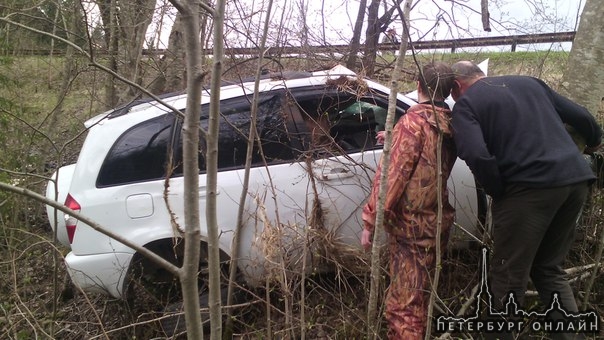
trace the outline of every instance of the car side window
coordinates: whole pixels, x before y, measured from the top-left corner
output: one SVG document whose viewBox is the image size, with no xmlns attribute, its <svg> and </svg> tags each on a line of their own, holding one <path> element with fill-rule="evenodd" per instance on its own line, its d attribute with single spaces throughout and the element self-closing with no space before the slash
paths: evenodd
<svg viewBox="0 0 604 340">
<path fill-rule="evenodd" d="M 110 150 L 100 170 L 97 180 L 97 187 L 102 187 L 163 178 L 166 172 L 167 154 L 170 148 L 175 120 L 173 115 L 164 115 L 159 117 L 148 120 L 133 127 L 120 136 Z"/>
<path fill-rule="evenodd" d="M 293 95 L 301 114 L 302 130 L 306 130 L 305 139 L 306 148 L 312 152 L 315 158 L 323 158 L 345 153 L 352 153 L 380 147 L 376 142 L 376 133 L 384 129 L 387 112 L 387 98 L 385 94 L 368 93 L 362 96 L 346 92 L 337 91 L 332 89 L 322 89 L 319 93 L 316 88 L 308 91 L 299 91 Z M 397 110 L 396 118 L 400 117 L 407 107 L 402 107 Z"/>
<path fill-rule="evenodd" d="M 357 152 L 377 147 L 375 143 L 375 134 L 383 125 L 387 103 L 385 99 L 370 95 L 361 97 L 345 92 L 315 88 L 309 91 L 303 91 L 295 95 L 296 110 L 301 116 L 296 119 L 291 117 L 289 111 L 284 110 L 284 93 L 273 92 L 265 95 L 259 100 L 256 126 L 259 142 L 255 141 L 252 156 L 252 167 L 297 161 L 302 149 L 311 150 L 316 158 L 329 157 L 333 155 Z M 126 131 L 113 145 L 102 166 L 97 179 L 97 186 L 102 187 L 165 178 L 167 171 L 168 153 L 174 151 L 170 176 L 182 176 L 182 143 L 180 131 L 181 124 L 170 113 L 141 123 Z M 219 135 L 218 170 L 243 168 L 245 164 L 251 115 L 251 97 L 243 97 L 224 101 L 221 105 L 221 113 L 219 125 Z M 206 171 L 205 153 L 206 144 L 204 139 L 200 137 L 199 172 Z M 208 105 L 203 105 L 200 124 L 203 129 L 208 129 Z M 307 144 L 303 147 L 298 144 L 300 138 Z"/>
<path fill-rule="evenodd" d="M 282 96 L 277 93 L 271 96 L 260 100 L 258 105 L 256 127 L 261 147 L 258 147 L 258 143 L 254 143 L 252 158 L 252 165 L 256 166 L 263 165 L 265 161 L 269 164 L 288 162 L 294 160 L 295 154 L 290 144 L 290 139 L 286 124 L 287 117 L 282 108 Z M 242 105 L 234 105 L 230 107 L 226 102 L 220 120 L 219 143 L 220 147 L 218 165 L 218 169 L 239 168 L 244 167 L 246 156 L 251 117 L 251 106 L 249 102 L 252 98 L 247 98 Z M 202 127 L 207 125 L 202 118 Z"/>
<path fill-rule="evenodd" d="M 273 93 L 263 97 L 259 102 L 258 106 L 256 126 L 261 148 L 255 141 L 252 156 L 252 166 L 260 166 L 266 164 L 273 164 L 293 161 L 298 153 L 292 148 L 287 126 L 287 114 L 283 111 L 280 94 Z M 219 133 L 218 170 L 225 170 L 241 168 L 245 167 L 247 148 L 247 144 L 251 120 L 251 96 L 224 101 L 221 105 L 221 114 L 219 120 Z M 205 172 L 206 168 L 205 153 L 207 146 L 206 141 L 201 137 L 200 142 L 199 167 L 200 172 Z M 209 105 L 203 105 L 200 123 L 201 129 L 208 130 Z M 181 175 L 182 171 L 179 166 L 173 175 Z M 181 147 L 179 146 L 176 154 L 180 154 Z"/>
</svg>

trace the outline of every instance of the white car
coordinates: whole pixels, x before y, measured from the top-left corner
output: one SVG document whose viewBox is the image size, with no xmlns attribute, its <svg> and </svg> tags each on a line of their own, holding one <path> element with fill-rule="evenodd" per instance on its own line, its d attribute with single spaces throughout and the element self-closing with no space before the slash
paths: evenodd
<svg viewBox="0 0 604 340">
<path fill-rule="evenodd" d="M 251 286 L 262 284 L 276 261 L 295 271 L 305 268 L 310 271 L 324 270 L 320 266 L 330 255 L 321 250 L 337 248 L 338 256 L 361 254 L 360 236 L 362 229 L 361 211 L 383 150 L 375 141 L 376 131 L 383 127 L 390 89 L 368 79 L 363 79 L 341 65 L 327 71 L 270 75 L 260 81 L 260 95 L 256 124 L 261 148 L 255 145 L 240 237 L 238 267 L 242 281 Z M 58 191 L 55 196 L 55 182 L 49 182 L 46 195 L 61 202 L 115 233 L 176 263 L 182 258 L 183 197 L 181 118 L 156 101 L 140 101 L 102 114 L 86 122 L 88 134 L 76 164 L 61 167 L 55 175 Z M 65 260 L 71 280 L 84 291 L 103 292 L 118 298 L 125 298 L 132 278 L 139 278 L 159 289 L 173 284 L 174 278 L 132 249 L 65 214 L 59 213 L 58 223 L 54 223 L 55 209 L 48 207 L 48 215 L 60 241 L 71 249 Z M 217 211 L 221 254 L 226 261 L 231 257 L 244 174 L 253 88 L 253 82 L 222 86 L 218 165 Z M 477 188 L 473 175 L 463 161 L 457 160 L 448 184 L 450 201 L 456 207 L 456 245 L 464 246 L 471 237 L 460 229 L 480 237 L 481 218 L 486 210 L 486 196 Z M 205 212 L 206 182 L 204 155 L 200 152 L 199 173 L 202 240 L 207 236 Z M 162 99 L 173 107 L 185 111 L 186 95 L 175 95 Z M 414 100 L 399 93 L 396 113 L 401 116 Z M 203 92 L 201 127 L 207 128 L 209 93 Z M 173 155 L 173 163 L 168 166 L 168 155 Z M 203 137 L 199 148 L 204 151 Z M 169 187 L 165 180 L 169 171 Z"/>
</svg>

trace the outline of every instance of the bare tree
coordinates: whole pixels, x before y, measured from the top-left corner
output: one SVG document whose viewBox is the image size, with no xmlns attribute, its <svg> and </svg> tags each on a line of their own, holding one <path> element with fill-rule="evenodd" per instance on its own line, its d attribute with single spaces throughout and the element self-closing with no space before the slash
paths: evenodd
<svg viewBox="0 0 604 340">
<path fill-rule="evenodd" d="M 213 21 L 213 63 L 211 83 L 211 92 L 209 114 L 209 122 L 207 134 L 206 167 L 207 174 L 206 178 L 207 182 L 206 220 L 208 235 L 208 256 L 210 292 L 210 319 L 212 328 L 211 339 L 221 340 L 222 331 L 220 288 L 219 239 L 216 208 L 218 149 L 218 140 L 220 109 L 220 91 L 224 52 L 224 40 L 223 42 L 226 0 L 217 0 L 215 9 L 211 10 L 204 1 L 203 4 L 212 15 Z M 200 62 L 201 53 L 194 55 L 197 60 L 197 66 Z M 195 194 L 199 198 L 198 186 L 193 187 Z M 196 82 L 200 86 L 199 79 L 189 80 L 190 84 Z M 194 78 L 188 66 L 189 79 Z M 192 177 L 198 178 L 198 172 L 192 175 Z M 196 107 L 200 108 L 199 102 L 195 102 Z M 196 222 L 199 227 L 199 214 Z M 197 152 L 197 144 L 193 152 Z M 199 95 L 202 88 L 198 87 Z M 191 0 L 191 4 L 196 2 Z M 199 339 L 193 337 L 190 339 Z"/>
<path fill-rule="evenodd" d="M 173 4 L 181 14 L 185 44 L 188 54 L 186 61 L 187 68 L 191 75 L 187 81 L 187 88 L 188 92 L 185 117 L 182 131 L 183 145 L 183 165 L 184 187 L 189 189 L 184 191 L 185 250 L 182 268 L 178 271 L 182 291 L 187 329 L 187 338 L 192 339 L 203 339 L 203 329 L 199 310 L 200 306 L 198 296 L 197 276 L 200 254 L 200 223 L 199 194 L 197 189 L 199 185 L 198 151 L 199 141 L 199 121 L 201 113 L 201 83 L 199 75 L 201 74 L 198 14 L 200 7 L 196 1 L 179 1 L 173 0 Z"/>
<path fill-rule="evenodd" d="M 299 18 L 300 32 L 300 39 L 303 50 L 308 51 L 310 46 L 309 39 L 309 31 L 310 29 L 307 22 L 308 10 L 309 5 L 307 0 L 298 0 L 297 4 L 299 13 L 300 14 Z M 309 69 L 310 61 L 307 57 L 305 63 L 306 63 L 305 68 Z"/>
<path fill-rule="evenodd" d="M 235 286 L 238 268 L 238 264 L 240 237 L 240 233 L 244 223 L 245 202 L 248 195 L 250 172 L 252 161 L 252 155 L 255 144 L 258 138 L 256 126 L 256 122 L 258 110 L 259 93 L 258 89 L 261 75 L 264 63 L 264 57 L 266 42 L 268 35 L 270 19 L 273 8 L 273 1 L 269 0 L 266 9 L 266 14 L 263 29 L 258 47 L 259 53 L 257 64 L 251 110 L 251 116 L 246 155 L 245 170 L 241 194 L 239 201 L 239 208 L 237 214 L 237 228 L 232 243 L 232 248 L 229 277 L 229 282 L 226 305 L 229 306 L 233 303 L 233 293 Z M 225 326 L 228 332 L 232 331 L 233 325 L 230 308 L 227 312 L 227 318 Z M 260 142 L 257 147 L 261 147 Z"/>
<path fill-rule="evenodd" d="M 359 7 L 353 30 L 353 35 L 350 44 L 350 49 L 348 57 L 346 64 L 347 68 L 354 70 L 356 69 L 357 55 L 360 49 L 360 41 L 362 29 L 364 23 L 365 13 L 365 9 L 367 6 L 367 0 L 360 0 Z"/>
<path fill-rule="evenodd" d="M 375 72 L 376 59 L 380 34 L 385 31 L 388 26 L 393 20 L 393 14 L 399 9 L 404 0 L 396 0 L 385 12 L 382 16 L 379 16 L 379 12 L 380 0 L 372 0 L 367 10 L 367 26 L 365 36 L 365 44 L 363 60 L 363 67 L 364 73 L 368 76 L 373 76 Z"/>
<path fill-rule="evenodd" d="M 117 31 L 116 5 L 115 0 L 107 0 L 105 1 L 101 1 L 97 3 L 100 9 L 101 16 L 103 21 L 103 27 L 105 42 L 109 55 L 108 66 L 113 72 L 118 73 L 118 59 L 117 52 L 119 47 L 119 43 Z M 105 84 L 105 107 L 109 108 L 114 106 L 118 103 L 116 83 L 114 78 L 110 77 L 108 78 Z"/>
<path fill-rule="evenodd" d="M 604 2 L 597 0 L 586 0 L 577 32 L 572 47 L 565 71 L 563 77 L 560 90 L 570 98 L 584 106 L 592 113 L 597 113 L 604 97 L 604 61 L 601 56 L 604 55 L 604 37 L 602 33 L 604 30 L 604 19 L 601 14 L 604 10 Z"/>
<path fill-rule="evenodd" d="M 197 282 L 200 251 L 200 223 L 198 183 L 199 179 L 198 173 L 199 121 L 201 106 L 201 82 L 202 78 L 199 30 L 199 9 L 204 8 L 219 24 L 215 25 L 214 54 L 215 65 L 212 86 L 216 90 L 212 90 L 210 126 L 207 135 L 207 152 L 208 204 L 206 208 L 209 240 L 210 299 L 211 323 L 213 327 L 212 338 L 219 339 L 221 335 L 221 319 L 219 285 L 220 277 L 218 240 L 215 209 L 218 119 L 220 96 L 220 85 L 222 45 L 222 27 L 224 8 L 224 2 L 218 2 L 217 10 L 196 1 L 182 2 L 174 0 L 173 4 L 182 13 L 185 42 L 187 49 L 187 70 L 190 75 L 187 79 L 188 95 L 185 119 L 183 128 L 184 180 L 186 188 L 193 188 L 185 193 L 185 254 L 182 268 L 175 267 L 148 250 L 132 243 L 118 235 L 107 231 L 103 227 L 72 211 L 35 193 L 0 183 L 2 189 L 28 195 L 69 214 L 89 225 L 93 228 L 130 247 L 159 263 L 180 279 L 182 289 L 188 337 L 192 339 L 203 339 L 203 331 L 199 309 L 198 289 Z M 128 79 L 121 76 L 109 68 L 95 62 L 92 56 L 68 40 L 61 38 L 59 40 L 72 46 L 80 53 L 90 58 L 92 64 L 129 85 L 136 87 L 162 103 L 178 115 L 178 110 L 164 103 L 155 96 Z M 52 34 L 33 29 L 23 25 L 18 26 L 37 33 L 52 36 Z M 1 19 L 7 23 L 16 24 L 7 19 Z"/>
<path fill-rule="evenodd" d="M 124 77 L 137 84 L 142 84 L 140 65 L 142 50 L 146 33 L 153 16 L 156 0 L 143 0 L 120 2 L 116 0 L 97 0 L 103 22 L 103 27 L 110 57 L 109 66 L 112 71 L 122 74 Z M 115 83 L 115 78 L 109 77 L 106 87 L 106 107 L 113 107 L 118 103 L 131 99 L 138 94 L 135 88 L 128 86 L 122 89 L 123 84 Z"/>
<path fill-rule="evenodd" d="M 381 171 L 377 210 L 374 234 L 374 240 L 372 248 L 371 267 L 371 281 L 368 312 L 368 325 L 373 334 L 376 334 L 377 324 L 376 316 L 377 316 L 380 282 L 381 275 L 380 260 L 382 249 L 381 241 L 383 238 L 384 206 L 388 187 L 388 170 L 390 163 L 390 156 L 392 140 L 392 132 L 397 102 L 397 96 L 402 78 L 402 72 L 404 65 L 404 58 L 398 58 L 396 62 L 393 74 L 390 83 L 390 90 L 385 130 L 385 139 L 381 163 L 382 173 Z M 399 55 L 405 55 L 407 51 L 409 38 L 407 21 L 403 21 L 405 22 L 402 40 L 399 49 Z M 408 18 L 411 8 L 411 0 L 406 0 L 404 7 L 403 19 Z"/>
<path fill-rule="evenodd" d="M 158 93 L 163 93 L 179 91 L 184 89 L 186 85 L 186 74 L 185 55 L 184 36 L 182 15 L 179 11 L 176 16 L 169 35 L 168 42 L 168 46 L 163 57 L 158 62 L 158 67 L 159 73 L 157 77 L 151 85 L 151 92 Z"/>
<path fill-rule="evenodd" d="M 592 114 L 596 114 L 601 123 L 604 98 L 604 61 L 602 57 L 604 53 L 604 19 L 601 14 L 604 9 L 604 2 L 597 0 L 586 0 L 581 19 L 571 50 L 560 88 L 561 92 L 588 109 Z M 586 308 L 597 276 L 604 251 L 604 232 L 600 231 L 600 235 L 595 256 L 595 264 L 585 289 L 585 294 L 581 305 Z M 573 133 L 573 137 L 580 143 L 584 143 L 577 135 Z"/>
<path fill-rule="evenodd" d="M 378 13 L 380 4 L 380 0 L 371 0 L 367 13 L 367 26 L 365 34 L 365 44 L 363 60 L 363 67 L 364 73 L 368 76 L 372 76 L 375 68 L 375 62 L 380 31 L 379 26 Z"/>
</svg>

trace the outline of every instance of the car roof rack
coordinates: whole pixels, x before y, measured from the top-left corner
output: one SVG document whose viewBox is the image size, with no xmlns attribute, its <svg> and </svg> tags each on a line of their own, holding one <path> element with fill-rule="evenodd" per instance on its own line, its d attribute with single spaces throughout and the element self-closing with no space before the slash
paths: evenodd
<svg viewBox="0 0 604 340">
<path fill-rule="evenodd" d="M 154 98 L 150 97 L 141 98 L 133 100 L 116 108 L 107 115 L 108 119 L 119 117 L 128 113 L 130 109 L 141 104 L 143 104 L 151 102 L 156 101 L 156 98 L 160 99 L 164 99 L 184 94 L 187 92 L 183 91 L 178 91 L 176 92 L 172 92 L 159 95 Z"/>
<path fill-rule="evenodd" d="M 185 94 L 187 91 L 178 91 L 164 94 L 154 97 L 148 97 L 136 99 L 131 101 L 116 108 L 107 115 L 107 118 L 110 119 L 122 116 L 126 114 L 134 107 L 143 104 L 155 101 L 156 98 L 163 99 Z M 308 78 L 313 76 L 312 72 L 300 71 L 284 71 L 276 72 L 267 70 L 263 70 L 259 80 L 271 79 L 269 80 L 287 80 Z M 230 81 L 228 80 L 222 81 L 221 86 L 236 85 L 245 83 L 254 82 L 256 78 L 254 75 L 237 80 Z"/>
<path fill-rule="evenodd" d="M 263 70 L 259 78 L 260 80 L 264 80 L 268 79 L 273 80 L 285 80 L 300 79 L 312 77 L 312 73 L 304 71 L 282 71 L 276 72 L 267 70 Z M 242 84 L 245 83 L 254 82 L 257 76 L 249 76 L 236 80 L 224 80 L 221 84 L 222 86 Z"/>
</svg>

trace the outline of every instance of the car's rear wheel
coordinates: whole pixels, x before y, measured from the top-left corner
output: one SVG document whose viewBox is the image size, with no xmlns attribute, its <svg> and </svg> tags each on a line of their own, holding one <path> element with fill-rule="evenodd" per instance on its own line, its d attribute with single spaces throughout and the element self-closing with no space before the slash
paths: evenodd
<svg viewBox="0 0 604 340">
<path fill-rule="evenodd" d="M 184 304 L 182 300 L 172 303 L 166 306 L 161 322 L 162 329 L 167 336 L 175 338 L 186 335 L 186 328 L 184 310 Z M 199 303 L 201 312 L 201 319 L 204 331 L 204 335 L 210 335 L 210 316 L 208 307 L 210 301 L 209 286 L 202 287 L 199 287 Z M 221 305 L 225 305 L 227 301 L 228 284 L 221 284 L 220 291 Z M 206 273 L 202 273 L 205 277 L 208 277 Z"/>
<path fill-rule="evenodd" d="M 161 314 L 161 327 L 168 336 L 172 337 L 185 331 L 184 310 L 181 288 L 177 277 L 167 270 L 137 253 L 133 259 L 129 270 L 127 298 L 128 302 L 138 310 L 146 311 L 154 310 Z M 209 326 L 208 304 L 209 300 L 209 281 L 207 244 L 202 243 L 199 264 L 198 280 L 199 298 L 203 321 L 205 326 Z M 184 255 L 184 242 L 180 239 L 172 239 L 153 242 L 145 247 L 177 266 L 181 268 Z M 228 256 L 221 252 L 220 257 L 221 281 L 221 291 L 222 303 L 225 304 L 228 286 L 228 277 L 229 273 Z"/>
</svg>

